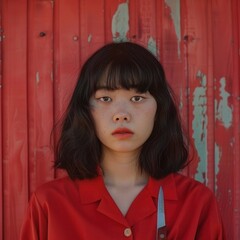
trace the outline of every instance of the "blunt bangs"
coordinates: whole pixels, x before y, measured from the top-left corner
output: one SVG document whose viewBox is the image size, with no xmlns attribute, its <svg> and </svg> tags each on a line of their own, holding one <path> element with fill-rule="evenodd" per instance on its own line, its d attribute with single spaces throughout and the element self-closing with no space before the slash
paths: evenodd
<svg viewBox="0 0 240 240">
<path fill-rule="evenodd" d="M 152 84 L 149 80 L 146 75 L 147 75 L 141 68 L 138 64 L 128 61 L 131 59 L 126 59 L 127 61 L 122 60 L 124 61 L 116 61 L 109 63 L 102 75 L 100 79 L 95 81 L 94 91 L 101 88 L 105 88 L 108 90 L 115 90 L 121 88 L 129 90 L 130 89 L 135 89 L 139 92 L 143 93 L 149 91 L 150 88 Z"/>
<path fill-rule="evenodd" d="M 150 93 L 154 92 L 159 84 L 159 78 L 162 78 L 162 74 L 163 72 L 160 65 L 153 55 L 147 50 L 137 45 L 135 45 L 126 42 L 126 43 L 120 45 L 116 44 L 110 44 L 105 46 L 101 51 L 97 52 L 90 58 L 88 64 L 92 67 L 88 68 L 88 73 L 90 85 L 90 95 L 100 88 L 105 88 L 109 90 L 115 90 L 121 88 L 128 89 L 135 89 L 141 93 L 149 91 Z"/>
</svg>

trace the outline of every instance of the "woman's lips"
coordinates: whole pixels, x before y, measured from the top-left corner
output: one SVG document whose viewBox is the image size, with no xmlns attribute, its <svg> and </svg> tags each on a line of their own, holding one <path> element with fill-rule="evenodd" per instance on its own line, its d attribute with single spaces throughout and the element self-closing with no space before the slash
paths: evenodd
<svg viewBox="0 0 240 240">
<path fill-rule="evenodd" d="M 127 128 L 118 128 L 112 132 L 112 135 L 117 138 L 119 139 L 123 139 L 130 138 L 133 134 L 133 132 Z"/>
</svg>

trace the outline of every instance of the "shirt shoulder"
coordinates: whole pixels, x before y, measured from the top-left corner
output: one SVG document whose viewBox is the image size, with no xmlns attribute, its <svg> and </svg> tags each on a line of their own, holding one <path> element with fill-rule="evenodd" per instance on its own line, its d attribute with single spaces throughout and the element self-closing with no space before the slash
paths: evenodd
<svg viewBox="0 0 240 240">
<path fill-rule="evenodd" d="M 68 177 L 62 177 L 64 178 L 55 179 L 45 183 L 38 187 L 33 194 L 38 200 L 40 203 L 48 201 L 46 202 L 57 200 L 57 199 L 69 196 L 69 198 L 73 195 L 78 195 L 79 191 L 78 190 L 78 181 L 80 180 L 73 180 Z"/>
<path fill-rule="evenodd" d="M 215 196 L 212 190 L 210 189 L 202 183 L 190 177 L 188 177 L 178 173 L 177 173 L 173 175 L 175 182 L 176 189 L 177 195 L 179 200 L 189 198 L 194 200 L 194 199 L 198 200 L 199 203 L 200 199 L 203 203 L 207 201 L 215 201 Z"/>
<path fill-rule="evenodd" d="M 33 194 L 38 200 L 40 204 L 46 202 L 49 204 L 54 204 L 54 201 L 60 202 L 68 202 L 73 204 L 77 202 L 78 204 L 81 203 L 92 202 L 100 199 L 102 195 L 106 192 L 103 181 L 101 176 L 91 179 L 72 179 L 67 176 L 62 178 L 56 179 L 46 183 L 40 186 Z"/>
</svg>

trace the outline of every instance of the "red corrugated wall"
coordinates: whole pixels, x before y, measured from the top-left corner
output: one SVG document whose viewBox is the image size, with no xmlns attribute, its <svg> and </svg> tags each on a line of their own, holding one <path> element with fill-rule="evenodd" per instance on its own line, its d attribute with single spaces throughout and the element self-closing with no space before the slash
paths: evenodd
<svg viewBox="0 0 240 240">
<path fill-rule="evenodd" d="M 0 152 L 1 156 L 0 177 L 0 238 L 7 240 L 17 240 L 20 227 L 30 194 L 41 184 L 62 174 L 52 170 L 53 153 L 50 146 L 50 133 L 53 125 L 61 115 L 67 103 L 79 69 L 86 58 L 97 48 L 110 41 L 134 41 L 143 44 L 159 57 L 166 70 L 167 76 L 179 98 L 179 106 L 184 121 L 196 147 L 195 161 L 184 172 L 209 186 L 215 193 L 220 206 L 228 239 L 240 240 L 240 200 L 239 111 L 240 89 L 239 84 L 240 4 L 237 0 L 92 0 L 0 0 L 0 9 L 0 133 Z"/>
</svg>

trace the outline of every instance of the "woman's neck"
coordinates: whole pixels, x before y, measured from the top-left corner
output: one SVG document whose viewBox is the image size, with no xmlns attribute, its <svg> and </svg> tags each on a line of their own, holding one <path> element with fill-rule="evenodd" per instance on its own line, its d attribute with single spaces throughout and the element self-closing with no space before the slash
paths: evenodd
<svg viewBox="0 0 240 240">
<path fill-rule="evenodd" d="M 125 187 L 141 186 L 146 184 L 148 178 L 146 174 L 140 170 L 138 163 L 139 154 L 137 153 L 106 153 L 103 155 L 101 167 L 103 172 L 104 181 L 106 185 L 106 186 Z"/>
<path fill-rule="evenodd" d="M 115 154 L 117 153 L 112 154 L 108 153 L 103 155 L 102 162 L 102 168 L 105 185 L 109 193 L 124 216 L 126 215 L 132 203 L 136 197 L 142 190 L 147 183 L 148 179 L 148 175 L 141 171 L 138 165 L 138 154 L 123 153 Z"/>
</svg>

